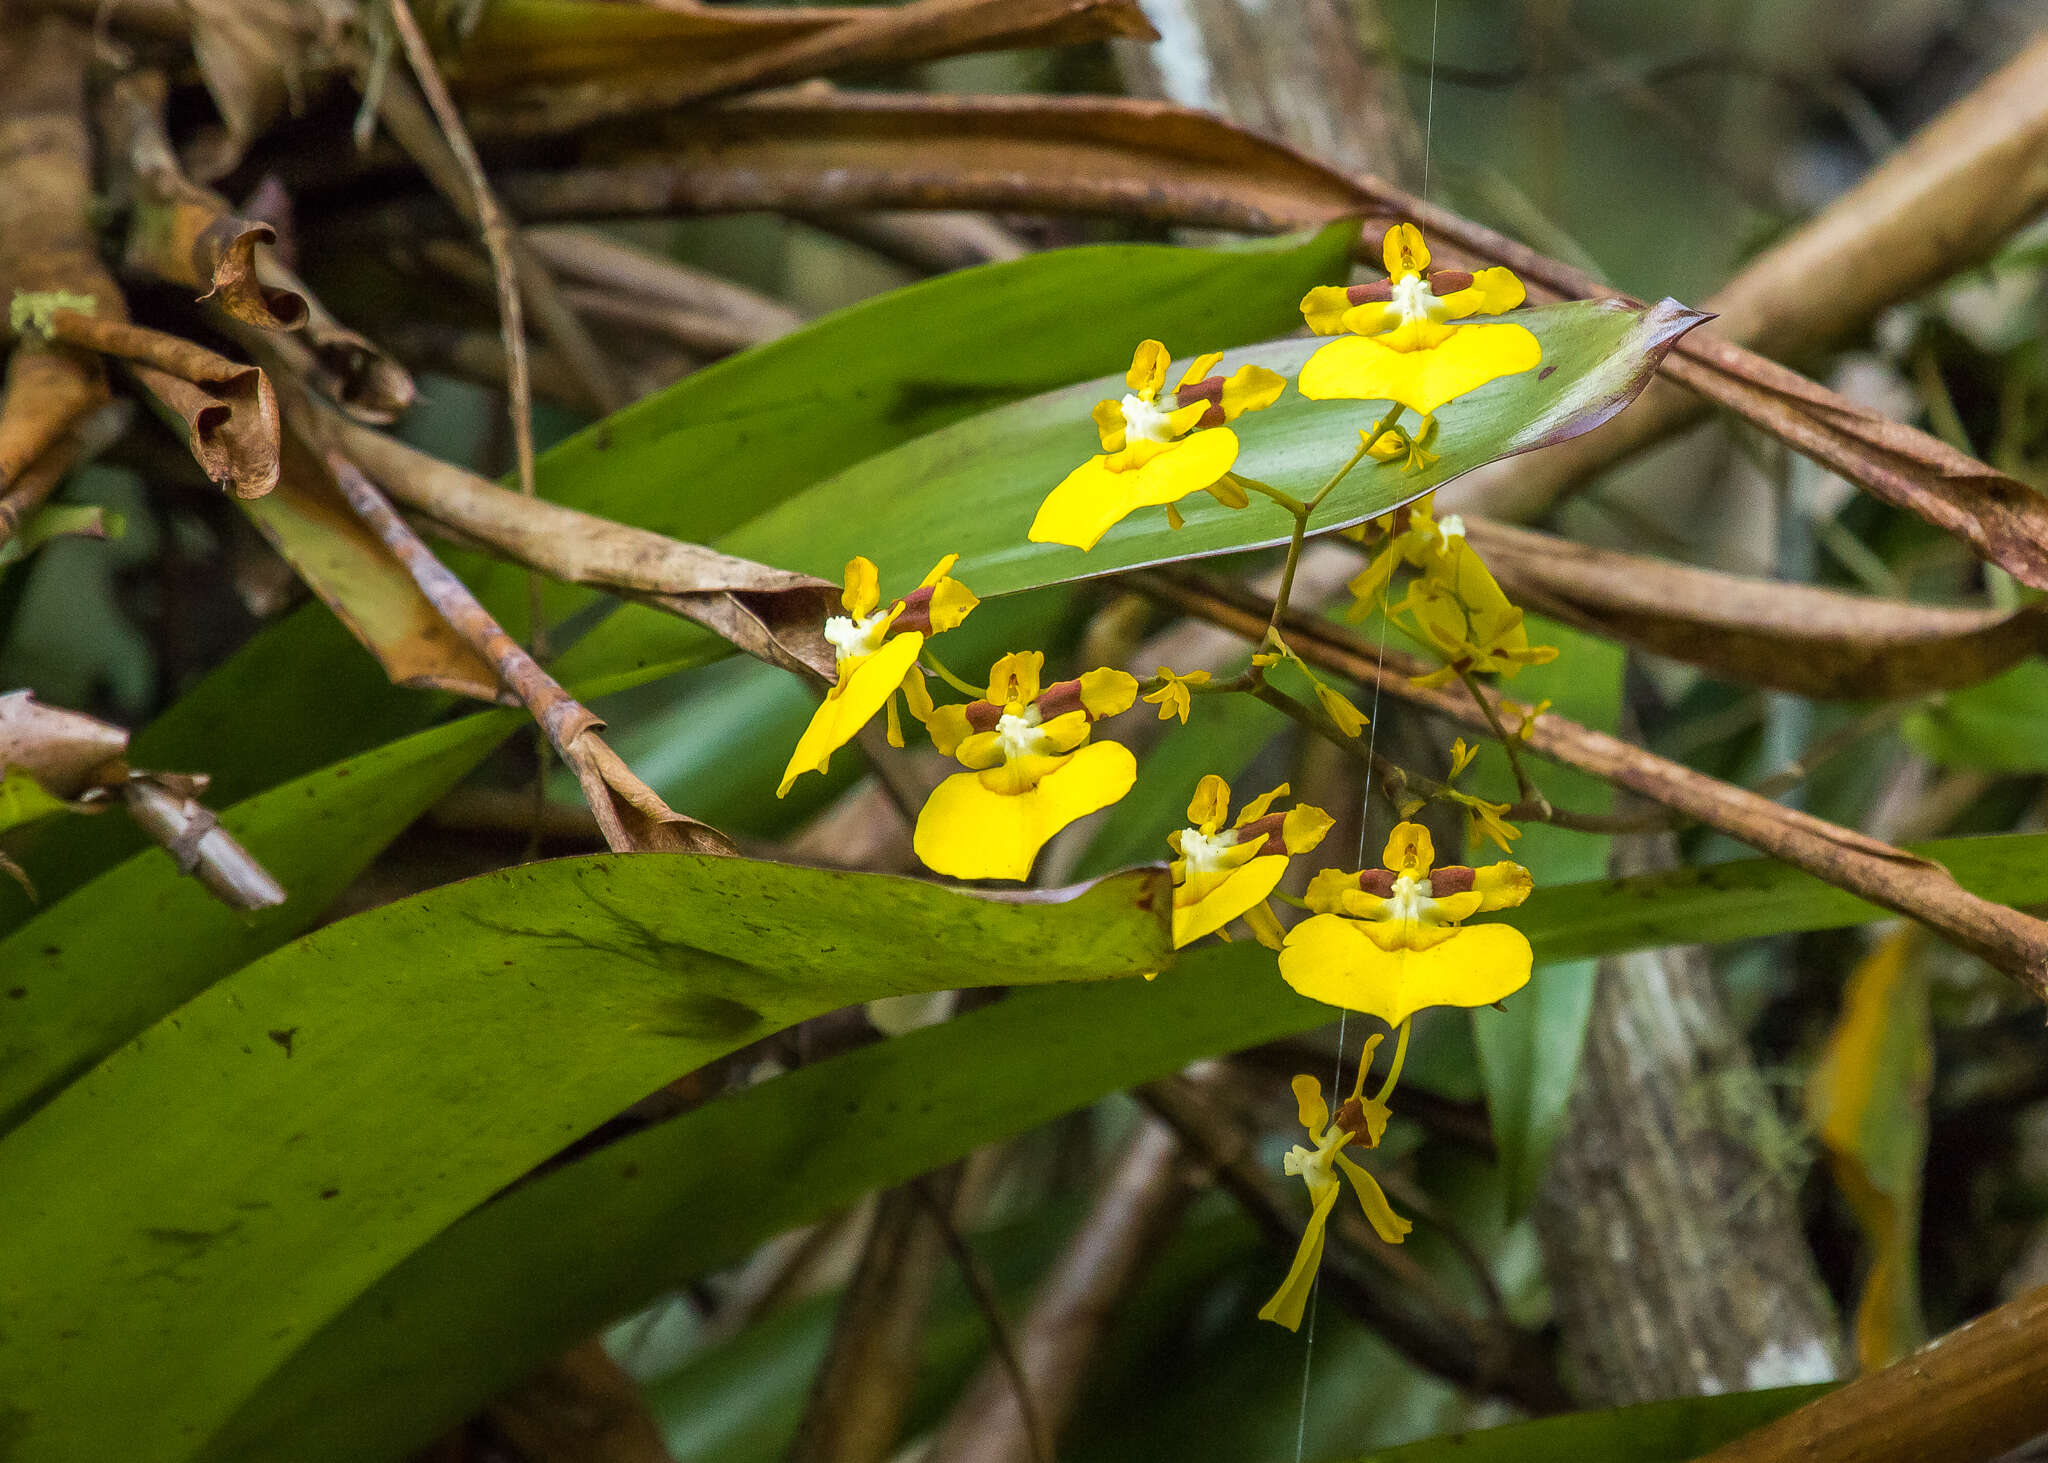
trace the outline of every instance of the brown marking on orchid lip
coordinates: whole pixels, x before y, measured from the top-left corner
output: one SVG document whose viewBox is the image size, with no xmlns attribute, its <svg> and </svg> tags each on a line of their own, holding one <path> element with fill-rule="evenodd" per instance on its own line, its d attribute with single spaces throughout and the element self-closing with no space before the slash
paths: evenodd
<svg viewBox="0 0 2048 1463">
<path fill-rule="evenodd" d="M 1438 868 L 1430 875 L 1428 880 L 1432 897 L 1439 898 L 1469 891 L 1475 887 L 1476 875 L 1472 867 L 1452 865 Z"/>
<path fill-rule="evenodd" d="M 902 609 L 891 623 L 891 630 L 897 633 L 911 632 L 929 634 L 932 628 L 930 606 L 935 590 L 934 586 L 924 586 L 901 598 Z"/>
<path fill-rule="evenodd" d="M 1358 879 L 1360 889 L 1381 898 L 1389 898 L 1393 895 L 1395 875 L 1393 871 L 1386 869 L 1369 869 L 1359 872 Z"/>
<path fill-rule="evenodd" d="M 1251 843 L 1281 832 L 1286 815 L 1278 813 L 1270 813 L 1239 827 L 1237 831 L 1239 844 Z"/>
<path fill-rule="evenodd" d="M 1433 271 L 1427 278 L 1431 292 L 1440 297 L 1470 288 L 1475 283 L 1475 276 L 1470 272 L 1454 270 Z"/>
<path fill-rule="evenodd" d="M 1044 688 L 1035 703 L 1043 720 L 1047 721 L 1076 710 L 1086 710 L 1081 698 L 1081 680 L 1074 679 L 1055 683 Z"/>
<path fill-rule="evenodd" d="M 1003 713 L 1003 708 L 985 700 L 977 700 L 966 705 L 965 712 L 970 727 L 976 732 L 986 732 L 994 730 L 999 723 Z"/>
<path fill-rule="evenodd" d="M 1353 306 L 1365 303 L 1383 303 L 1390 302 L 1392 298 L 1393 280 L 1383 279 L 1371 283 L 1351 286 L 1346 289 L 1346 300 Z"/>
<path fill-rule="evenodd" d="M 1360 1098 L 1354 1096 L 1346 1099 L 1338 1109 L 1333 1121 L 1335 1126 L 1354 1137 L 1368 1137 L 1366 1116 L 1363 1103 Z"/>
<path fill-rule="evenodd" d="M 1184 407 L 1198 401 L 1208 402 L 1208 408 L 1195 424 L 1197 429 L 1222 425 L 1227 420 L 1221 404 L 1225 383 L 1221 376 L 1212 376 L 1198 382 L 1185 384 L 1178 388 L 1176 395 L 1177 404 Z"/>
</svg>

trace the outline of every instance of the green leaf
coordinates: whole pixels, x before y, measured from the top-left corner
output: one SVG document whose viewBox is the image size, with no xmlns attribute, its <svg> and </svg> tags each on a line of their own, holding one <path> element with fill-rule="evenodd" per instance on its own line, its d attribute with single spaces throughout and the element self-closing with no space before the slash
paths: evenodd
<svg viewBox="0 0 2048 1463">
<path fill-rule="evenodd" d="M 577 435 L 540 459 L 539 491 L 557 502 L 696 542 L 712 542 L 811 484 L 875 454 L 988 408 L 1126 367 L 1138 339 L 1159 331 L 1203 339 L 1206 348 L 1246 344 L 1289 327 L 1302 292 L 1346 270 L 1357 226 L 1338 222 L 1318 232 L 1222 250 L 1126 244 L 1061 249 L 952 273 L 865 301 L 691 375 Z M 510 602 L 519 570 L 500 567 L 488 582 Z M 833 579 L 851 553 L 827 555 Z M 918 546 L 918 574 L 938 556 Z M 822 534 L 855 525 L 814 525 Z"/>
<path fill-rule="evenodd" d="M 42 785 L 24 771 L 8 767 L 0 777 L 0 832 L 67 810 L 67 804 L 44 789 Z"/>
<path fill-rule="evenodd" d="M 1095 402 L 1127 391 L 1120 373 L 1002 407 L 873 457 L 757 517 L 719 543 L 728 552 L 789 568 L 832 574 L 855 552 L 903 572 L 919 571 L 942 552 L 963 555 L 955 574 L 984 597 L 1142 566 L 1287 542 L 1293 518 L 1271 500 L 1255 495 L 1247 507 L 1232 510 L 1201 493 L 1180 501 L 1186 527 L 1172 530 L 1163 509 L 1140 509 L 1115 526 L 1092 551 L 1028 542 L 1027 533 L 1041 501 L 1073 469 L 1101 450 L 1089 412 Z M 1614 415 L 1643 387 L 1666 348 L 1702 317 L 1668 302 L 1645 311 L 1605 302 L 1571 302 L 1515 314 L 1544 344 L 1544 368 L 1493 381 L 1441 410 L 1440 462 L 1418 474 L 1368 460 L 1343 481 L 1316 516 L 1318 532 L 1364 521 L 1484 463 L 1576 436 Z M 1290 390 L 1271 408 L 1239 419 L 1240 472 L 1300 497 L 1309 496 L 1349 456 L 1385 404 L 1309 400 Z M 1290 338 L 1231 352 L 1223 365 L 1259 363 L 1291 379 L 1323 341 Z M 1211 350 L 1223 342 L 1205 330 L 1183 344 Z"/>
<path fill-rule="evenodd" d="M 33 1106 L 229 971 L 278 947 L 311 926 L 337 895 L 426 805 L 446 791 L 503 739 L 518 718 L 503 711 L 481 714 L 312 773 L 234 806 L 220 822 L 285 886 L 286 903 L 249 915 L 230 909 L 191 877 L 180 874 L 168 852 L 152 847 L 46 909 L 0 943 L 7 999 L 0 1002 L 0 1129 L 18 1120 Z"/>
<path fill-rule="evenodd" d="M 737 1260 L 768 1236 L 837 1213 L 866 1192 L 903 1181 L 1195 1060 L 1323 1026 L 1330 1010 L 1296 996 L 1277 979 L 1269 952 L 1242 944 L 1192 949 L 1158 979 L 1020 992 L 991 1007 L 772 1080 L 633 1136 L 526 1184 L 467 1217 L 386 1274 L 298 1352 L 201 1456 L 211 1463 L 346 1463 L 400 1457 L 593 1330 L 693 1277 Z M 1883 913 L 1799 871 L 1763 859 L 1649 877 L 1539 890 L 1517 916 L 1544 961 L 1706 938 L 1735 938 L 1850 925 Z M 2048 835 L 2011 835 L 1925 845 L 1976 892 L 2011 903 L 2048 900 Z"/>
<path fill-rule="evenodd" d="M 1463 1432 L 1360 1456 L 1353 1463 L 1684 1463 L 1789 1413 L 1830 1390 L 1830 1383 L 1667 1400 L 1602 1411 L 1576 1413 L 1474 1432 Z"/>
<path fill-rule="evenodd" d="M 640 855 L 531 864 L 416 896 L 325 928 L 217 983 L 69 1087 L 0 1142 L 0 1211 L 9 1217 L 0 1275 L 9 1321 L 0 1348 L 0 1393 L 19 1416 L 15 1457 L 184 1459 L 296 1346 L 399 1259 L 554 1152 L 674 1076 L 818 1012 L 881 996 L 955 988 L 966 976 L 1010 984 L 1104 979 L 1163 967 L 1169 958 L 1165 875 L 1143 870 L 1058 897 L 989 898 L 909 880 L 686 855 Z M 769 1172 L 749 1157 L 729 1177 Z"/>
<path fill-rule="evenodd" d="M 1949 693 L 1907 718 L 1902 729 L 1914 747 L 1939 765 L 2000 773 L 2022 773 L 2048 770 L 2048 746 L 2039 733 L 2048 712 L 2048 663 L 2032 658 L 1989 680 L 1964 690 Z"/>
<path fill-rule="evenodd" d="M 1511 1216 L 1524 1212 L 1536 1194 L 1550 1150 L 1562 1128 L 1583 1051 L 1593 998 L 1598 963 L 1579 960 L 1545 964 L 1536 970 L 1528 987 L 1501 1010 L 1483 1009 L 1470 1014 L 1503 1185 Z M 1618 731 L 1625 655 L 1617 645 L 1531 615 L 1527 625 L 1533 642 L 1559 646 L 1560 656 L 1548 665 L 1529 667 L 1501 685 L 1504 692 L 1529 705 L 1550 698 L 1559 714 L 1608 732 Z M 1610 839 L 1542 824 L 1526 824 L 1512 856 L 1545 884 L 1596 879 L 1607 872 Z M 1533 773 L 1554 805 L 1586 813 L 1607 810 L 1612 791 L 1599 779 L 1572 770 L 1538 764 Z M 1514 786 L 1496 746 L 1480 754 L 1496 764 L 1492 795 L 1513 802 Z"/>
</svg>

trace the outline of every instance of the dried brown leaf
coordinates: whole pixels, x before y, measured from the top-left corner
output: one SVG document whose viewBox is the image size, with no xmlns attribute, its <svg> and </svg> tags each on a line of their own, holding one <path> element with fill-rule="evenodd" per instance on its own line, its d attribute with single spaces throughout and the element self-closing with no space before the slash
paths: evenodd
<svg viewBox="0 0 2048 1463">
<path fill-rule="evenodd" d="M 1748 578 L 1585 545 L 1467 515 L 1466 534 L 1517 602 L 1626 643 L 1701 667 L 1723 678 L 1819 699 L 1887 700 L 1974 685 L 2048 645 L 2048 606 L 2029 606 L 2016 611 L 1935 607 L 1850 594 L 1805 585 Z"/>
<path fill-rule="evenodd" d="M 505 201 L 525 218 L 779 209 L 815 212 L 899 208 L 1094 213 L 1256 232 L 1275 232 L 1319 224 L 1362 208 L 1364 197 L 1348 179 L 1299 154 L 1208 116 L 1166 104 L 1115 98 L 1018 96 L 967 97 L 802 91 L 745 99 L 667 123 L 645 124 L 592 141 L 585 166 L 561 172 L 510 172 L 503 181 Z"/>
<path fill-rule="evenodd" d="M 619 852 L 688 852 L 734 856 L 739 849 L 721 832 L 674 810 L 624 764 L 595 728 L 585 731 L 559 750 L 574 772 L 609 848 Z"/>
<path fill-rule="evenodd" d="M 86 714 L 36 703 L 31 691 L 23 689 L 0 695 L 0 773 L 16 770 L 26 773 L 54 797 L 71 799 L 109 779 L 109 764 L 117 764 L 112 775 L 119 775 L 118 763 L 128 749 L 127 731 Z"/>
<path fill-rule="evenodd" d="M 251 143 L 290 109 L 297 109 L 314 77 L 330 63 L 345 26 L 354 20 L 356 7 L 337 0 L 180 0 L 187 18 L 193 55 L 224 128 L 192 151 L 192 174 L 208 182 L 232 170 Z"/>
<path fill-rule="evenodd" d="M 27 342 L 16 348 L 8 360 L 4 399 L 0 399 L 0 494 L 22 486 L 33 465 L 50 461 L 62 442 L 85 417 L 109 399 L 104 370 L 96 357 L 71 348 Z"/>
<path fill-rule="evenodd" d="M 622 7 L 584 15 L 574 38 L 534 34 L 546 22 L 512 15 L 485 18 L 467 47 L 457 79 L 471 100 L 467 109 L 479 136 L 554 134 L 610 118 L 641 115 L 744 90 L 754 90 L 853 69 L 898 67 L 974 51 L 1081 44 L 1117 36 L 1154 38 L 1137 0 L 917 0 L 897 7 L 790 11 L 681 4 L 654 11 Z M 484 97 L 545 76 L 550 84 L 522 87 L 509 97 Z"/>
</svg>

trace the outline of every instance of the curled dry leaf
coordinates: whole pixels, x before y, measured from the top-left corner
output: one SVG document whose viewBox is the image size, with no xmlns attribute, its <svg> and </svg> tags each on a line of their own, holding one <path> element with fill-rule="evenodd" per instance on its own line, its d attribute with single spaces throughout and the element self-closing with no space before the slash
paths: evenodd
<svg viewBox="0 0 2048 1463">
<path fill-rule="evenodd" d="M 795 671 L 832 679 L 835 658 L 819 629 L 838 597 L 838 586 L 811 576 L 779 570 L 517 493 L 385 436 L 329 416 L 327 423 L 338 446 L 397 500 L 473 543 L 539 570 L 554 579 L 626 593 L 702 624 L 748 653 Z"/>
<path fill-rule="evenodd" d="M 61 308 L 48 316 L 53 340 L 124 360 L 139 382 L 187 424 L 191 452 L 207 475 L 240 499 L 258 498 L 275 489 L 279 476 L 281 428 L 277 401 L 269 380 L 261 369 L 231 360 L 192 341 L 150 328 Z"/>
<path fill-rule="evenodd" d="M 357 8 L 340 0 L 180 0 L 188 21 L 192 52 L 202 79 L 222 120 L 223 132 L 194 150 L 193 171 L 203 182 L 231 172 L 250 143 L 289 109 L 299 106 L 311 81 L 330 63 Z"/>
<path fill-rule="evenodd" d="M 1532 720 L 1526 744 L 1543 757 L 1591 774 L 1803 869 L 1876 905 L 1910 916 L 2007 973 L 2039 999 L 2048 1000 L 2048 923 L 1969 893 L 1937 864 L 1874 838 L 1778 803 L 1548 712 Z M 1492 727 L 1487 715 L 1462 687 L 1428 688 L 1413 683 L 1434 668 L 1392 649 L 1378 649 L 1339 627 L 1306 615 L 1290 613 L 1284 620 L 1288 643 L 1304 661 L 1423 707 L 1486 735 Z M 1255 641 L 1263 637 L 1272 605 L 1255 594 L 1182 575 L 1145 574 L 1138 581 L 1147 593 Z M 1502 714 L 1498 692 L 1483 690 L 1497 717 Z"/>
<path fill-rule="evenodd" d="M 524 218 L 571 217 L 677 211 L 940 209 L 1096 213 L 1264 233 L 1313 226 L 1360 209 L 1364 201 L 1352 182 L 1306 157 L 1198 112 L 1154 102 L 1092 97 L 949 97 L 913 94 L 792 92 L 739 101 L 667 123 L 640 124 L 593 138 L 584 166 L 560 172 L 512 172 L 502 183 L 506 203 Z"/>
<path fill-rule="evenodd" d="M 760 8 L 716 8 L 685 0 L 660 7 L 588 7 L 561 19 L 501 6 L 488 11 L 463 52 L 455 78 L 478 136 L 554 133 L 613 118 L 672 109 L 687 103 L 849 70 L 898 67 L 976 51 L 1075 45 L 1116 37 L 1157 38 L 1137 0 L 917 0 L 900 6 L 775 12 Z"/>
<path fill-rule="evenodd" d="M 2032 605 L 2013 611 L 1925 606 L 1776 581 L 1748 578 L 1585 545 L 1467 515 L 1466 534 L 1517 602 L 1628 644 L 1701 667 L 1725 679 L 1818 699 L 1887 700 L 1975 685 L 2048 645 L 2048 606 Z"/>
<path fill-rule="evenodd" d="M 127 731 L 83 713 L 38 704 L 29 690 L 23 689 L 0 695 L 0 772 L 17 771 L 27 774 L 55 798 L 73 799 L 110 778 L 126 771 L 118 766 L 128 747 Z"/>
<path fill-rule="evenodd" d="M 32 491 L 29 478 L 64 451 L 62 445 L 84 418 L 108 399 L 104 373 L 96 358 L 71 348 L 30 341 L 18 345 L 7 362 L 4 399 L 0 399 L 0 492 L 9 497 Z M 42 497 L 55 487 L 62 470 L 42 483 Z"/>
</svg>

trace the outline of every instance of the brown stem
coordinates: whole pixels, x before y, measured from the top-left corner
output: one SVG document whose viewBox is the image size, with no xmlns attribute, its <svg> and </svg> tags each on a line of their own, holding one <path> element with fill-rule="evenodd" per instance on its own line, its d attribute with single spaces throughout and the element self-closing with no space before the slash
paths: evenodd
<svg viewBox="0 0 2048 1463">
<path fill-rule="evenodd" d="M 1474 1319 L 1451 1303 L 1427 1271 L 1398 1248 L 1380 1243 L 1353 1208 L 1340 1208 L 1329 1227 L 1334 1243 L 1322 1262 L 1321 1281 L 1331 1295 L 1415 1364 L 1463 1387 L 1508 1399 L 1536 1414 L 1563 1411 L 1569 1404 L 1545 1347 L 1536 1336 L 1516 1328 L 1499 1328 Z M 1254 1137 L 1239 1121 L 1219 1110 L 1212 1096 L 1185 1076 L 1139 1087 L 1134 1094 L 1199 1157 L 1277 1251 L 1290 1254 L 1299 1240 L 1303 1215 L 1279 1194 L 1270 1173 L 1257 1159 Z"/>
<path fill-rule="evenodd" d="M 1967 892 L 1937 865 L 1882 842 L 1677 764 L 1551 713 L 1537 718 L 1527 745 L 1540 756 L 1577 768 L 1716 829 L 1875 904 L 1916 919 L 2006 972 L 2038 998 L 2048 999 L 2048 924 Z M 1354 635 L 1309 616 L 1287 616 L 1288 642 L 1302 659 L 1478 729 L 1488 721 L 1464 694 L 1414 684 L 1430 668 L 1398 651 L 1377 652 Z M 1136 587 L 1164 603 L 1253 639 L 1263 634 L 1271 603 L 1244 591 L 1183 577 L 1149 573 L 1133 576 Z"/>
<path fill-rule="evenodd" d="M 287 892 L 218 822 L 216 818 L 184 785 L 192 780 L 136 775 L 120 784 L 120 792 L 135 823 L 172 855 L 181 873 L 195 876 L 217 898 L 235 910 L 252 911 L 284 904 Z"/>
</svg>

